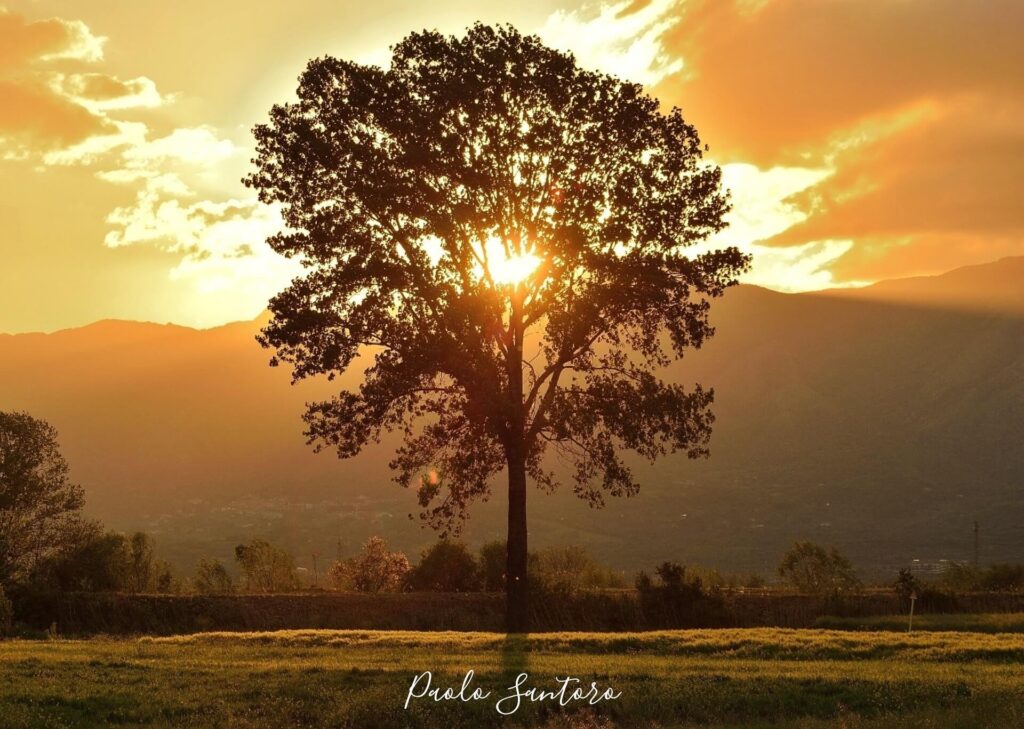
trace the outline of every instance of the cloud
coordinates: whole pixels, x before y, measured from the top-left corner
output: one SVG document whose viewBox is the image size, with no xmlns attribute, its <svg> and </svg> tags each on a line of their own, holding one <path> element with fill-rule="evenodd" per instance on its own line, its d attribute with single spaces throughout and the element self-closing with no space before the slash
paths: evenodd
<svg viewBox="0 0 1024 729">
<path fill-rule="evenodd" d="M 552 47 L 573 52 L 582 66 L 650 86 L 683 69 L 681 58 L 671 56 L 663 45 L 663 39 L 670 28 L 679 20 L 674 12 L 680 5 L 679 0 L 650 0 L 647 4 L 627 1 L 608 5 L 588 5 L 579 10 L 554 12 L 539 32 L 539 36 Z"/>
<path fill-rule="evenodd" d="M 1024 23 L 1024 5 L 1014 0 L 992 0 L 982 3 L 966 3 L 959 0 L 907 0 L 869 3 L 858 0 L 769 0 L 756 6 L 719 0 L 692 0 L 662 43 L 687 63 L 688 74 L 667 79 L 657 92 L 671 102 L 679 102 L 716 149 L 761 163 L 778 161 L 783 154 L 801 154 L 827 146 L 835 137 L 871 118 L 898 113 L 912 104 L 970 93 L 994 97 L 1022 94 L 1020 69 L 1024 67 L 1024 44 L 1019 43 L 1019 29 Z"/>
<path fill-rule="evenodd" d="M 758 242 L 784 232 L 807 221 L 808 214 L 793 202 L 793 198 L 829 178 L 835 171 L 830 168 L 787 167 L 781 166 L 763 169 L 749 163 L 728 163 L 722 166 L 723 184 L 729 191 L 733 207 L 727 217 L 730 226 L 705 242 L 695 253 L 726 246 L 734 246 L 752 255 L 755 262 L 753 269 L 741 278 L 745 282 L 793 292 L 820 289 L 842 285 L 833 275 L 830 267 L 853 247 L 852 240 L 823 240 L 784 247 L 768 247 Z"/>
<path fill-rule="evenodd" d="M 228 294 L 228 300 L 197 320 L 205 324 L 217 322 L 225 307 L 241 316 L 249 316 L 299 273 L 299 262 L 275 254 L 264 241 L 284 226 L 279 209 L 260 203 L 254 199 L 230 199 L 219 201 L 195 199 L 195 194 L 178 176 L 166 173 L 149 175 L 133 203 L 113 210 L 107 219 L 112 228 L 105 238 L 105 244 L 113 248 L 135 245 L 151 245 L 169 252 L 180 254 L 180 261 L 169 273 L 171 279 L 185 284 L 201 295 Z"/>
<path fill-rule="evenodd" d="M 109 126 L 107 121 L 74 101 L 54 91 L 47 83 L 35 79 L 27 80 L 0 79 L 0 136 L 5 142 L 3 146 L 7 149 L 23 148 L 26 152 L 36 145 L 44 149 L 79 143 L 91 136 L 107 133 Z"/>
<path fill-rule="evenodd" d="M 927 120 L 863 147 L 839 153 L 835 161 L 839 172 L 792 201 L 816 214 L 772 240 L 777 244 L 786 244 L 817 237 L 870 237 L 960 233 L 1024 235 L 1020 185 L 1024 182 L 1024 107 L 1009 106 L 1000 109 L 991 104 L 977 106 L 969 102 L 962 107 L 949 109 Z"/>
<path fill-rule="evenodd" d="M 116 110 L 157 107 L 165 101 L 150 79 L 143 77 L 122 81 L 114 76 L 97 72 L 60 73 L 53 69 L 55 61 L 80 65 L 102 62 L 105 38 L 94 35 L 84 23 L 56 18 L 31 21 L 0 7 L 0 151 L 5 159 L 27 159 L 35 154 L 44 155 L 78 146 L 92 154 L 102 146 L 110 148 L 111 138 L 124 133 L 121 124 L 107 113 Z M 56 164 L 67 164 L 68 154 L 52 157 Z M 104 142 L 91 141 L 97 137 L 107 138 Z"/>
<path fill-rule="evenodd" d="M 94 63 L 102 58 L 105 38 L 93 35 L 85 23 L 54 18 L 44 20 L 30 21 L 20 15 L 12 13 L 0 6 L 0 72 L 19 68 L 36 61 L 66 60 L 70 59 Z"/>
<path fill-rule="evenodd" d="M 208 127 L 179 128 L 161 137 L 136 141 L 119 151 L 119 166 L 96 173 L 104 181 L 138 188 L 133 203 L 116 208 L 106 218 L 111 227 L 103 242 L 111 248 L 146 244 L 180 256 L 180 261 L 170 272 L 171 279 L 186 282 L 202 295 L 231 290 L 245 302 L 258 301 L 260 305 L 298 273 L 298 263 L 275 254 L 264 241 L 283 227 L 279 209 L 261 203 L 245 190 L 244 196 L 200 196 L 196 189 L 218 178 L 223 165 L 246 152 Z"/>
<path fill-rule="evenodd" d="M 260 306 L 296 273 L 297 264 L 274 254 L 264 241 L 282 226 L 279 210 L 260 203 L 240 185 L 235 175 L 227 182 L 223 165 L 244 156 L 244 151 L 209 126 L 179 127 L 155 137 L 149 123 L 119 117 L 120 111 L 157 109 L 172 101 L 146 76 L 124 79 L 90 67 L 102 62 L 105 39 L 94 35 L 84 23 L 56 18 L 32 21 L 0 9 L 0 160 L 37 162 L 37 170 L 50 166 L 92 166 L 99 180 L 133 189 L 135 199 L 107 214 L 110 229 L 103 242 L 110 248 L 147 245 L 181 256 L 169 275 L 203 293 L 223 292 L 217 309 L 241 310 L 228 302 L 236 295 L 246 302 L 241 308 L 251 314 L 254 299 Z"/>
<path fill-rule="evenodd" d="M 993 259 L 1008 253 L 1024 254 L 1024 211 L 1018 203 L 1024 172 L 1024 49 L 1018 30 L 1024 26 L 1024 4 L 1014 0 L 967 3 L 956 0 L 903 0 L 896 2 L 765 0 L 758 2 L 691 0 L 676 4 L 638 1 L 615 16 L 622 28 L 629 13 L 644 13 L 643 26 L 658 30 L 646 43 L 683 64 L 680 72 L 664 74 L 652 91 L 666 103 L 680 106 L 719 160 L 749 163 L 760 169 L 804 167 L 834 171 L 784 201 L 803 217 L 756 243 L 755 274 L 767 282 L 783 273 L 775 265 L 788 257 L 805 261 L 821 253 L 824 269 L 845 284 L 882 275 L 934 274 L 948 266 Z M 758 210 L 758 200 L 742 201 L 748 210 Z"/>
<path fill-rule="evenodd" d="M 166 103 L 167 99 L 158 91 L 154 82 L 146 77 L 139 77 L 123 81 L 115 76 L 99 73 L 77 73 L 68 75 L 61 74 L 54 77 L 53 83 L 55 90 L 95 113 L 101 113 L 105 111 L 144 108 L 156 108 Z"/>
</svg>

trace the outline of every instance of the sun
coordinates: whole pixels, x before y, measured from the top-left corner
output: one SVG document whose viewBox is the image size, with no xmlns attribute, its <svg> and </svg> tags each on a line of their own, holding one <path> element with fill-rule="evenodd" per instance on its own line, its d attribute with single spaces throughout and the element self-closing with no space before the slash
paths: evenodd
<svg viewBox="0 0 1024 729">
<path fill-rule="evenodd" d="M 486 250 L 487 254 L 488 268 L 492 279 L 496 285 L 515 285 L 527 279 L 537 269 L 542 259 L 530 252 L 508 256 L 498 238 L 492 238 L 487 241 Z"/>
</svg>

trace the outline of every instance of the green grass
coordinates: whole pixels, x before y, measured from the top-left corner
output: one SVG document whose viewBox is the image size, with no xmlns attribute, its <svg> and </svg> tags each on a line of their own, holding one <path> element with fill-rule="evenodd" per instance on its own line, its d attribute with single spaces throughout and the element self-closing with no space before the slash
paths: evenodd
<svg viewBox="0 0 1024 729">
<path fill-rule="evenodd" d="M 183 637 L 0 642 L 0 723 L 5 727 L 177 726 L 192 727 L 460 727 L 535 726 L 557 728 L 728 726 L 733 727 L 1010 727 L 1024 723 L 1024 635 L 929 632 L 911 634 L 809 630 L 749 629 L 616 634 L 560 633 L 521 637 L 487 633 L 436 633 L 352 631 L 287 631 L 271 633 L 208 633 Z M 529 704 L 509 719 L 500 719 L 492 705 L 521 670 L 530 673 L 530 684 L 553 689 L 555 676 L 571 675 L 622 691 L 621 698 L 586 711 L 558 709 L 553 703 Z M 496 692 L 489 700 L 471 703 L 436 703 L 423 698 L 406 711 L 402 707 L 412 676 L 429 668 L 438 684 L 457 685 L 466 670 L 475 669 L 479 686 Z"/>
<path fill-rule="evenodd" d="M 1024 613 L 990 613 L 986 614 L 929 614 L 915 615 L 913 619 L 913 631 L 959 631 L 993 633 L 1024 633 Z M 827 616 L 819 618 L 815 627 L 840 630 L 899 631 L 906 632 L 908 627 L 908 616 L 878 616 L 847 618 Z"/>
</svg>

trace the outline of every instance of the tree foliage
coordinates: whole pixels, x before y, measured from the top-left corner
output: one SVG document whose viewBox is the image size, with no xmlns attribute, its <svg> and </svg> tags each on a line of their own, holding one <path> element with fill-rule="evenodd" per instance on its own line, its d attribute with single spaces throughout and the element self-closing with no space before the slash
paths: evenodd
<svg viewBox="0 0 1024 729">
<path fill-rule="evenodd" d="M 410 570 L 407 580 L 409 587 L 414 590 L 449 592 L 469 592 L 479 590 L 482 585 L 482 575 L 481 570 L 474 556 L 463 543 L 444 539 L 439 541 L 424 551 L 418 564 Z"/>
<path fill-rule="evenodd" d="M 505 580 L 507 564 L 507 543 L 503 540 L 494 540 L 486 543 L 481 547 L 479 555 L 479 562 L 482 575 L 482 587 L 485 592 L 499 592 L 505 590 Z"/>
<path fill-rule="evenodd" d="M 827 550 L 820 545 L 807 541 L 796 543 L 784 556 L 778 570 L 779 575 L 799 591 L 810 594 L 820 595 L 840 593 L 856 589 L 861 585 L 850 562 L 834 546 Z"/>
<path fill-rule="evenodd" d="M 99 523 L 81 521 L 64 533 L 62 543 L 38 563 L 30 578 L 32 585 L 37 588 L 61 591 L 122 591 L 134 593 L 153 592 L 162 593 L 171 592 L 174 586 L 170 567 L 166 562 L 155 557 L 151 538 L 141 531 L 128 535 L 112 531 L 105 531 Z"/>
<path fill-rule="evenodd" d="M 241 569 L 246 582 L 246 589 L 255 592 L 270 593 L 295 590 L 298 586 L 293 555 L 261 539 L 254 539 L 245 544 L 239 544 L 235 549 L 235 558 Z"/>
<path fill-rule="evenodd" d="M 23 412 L 0 412 L 0 584 L 24 579 L 42 560 L 64 544 L 69 534 L 75 530 L 83 502 L 83 493 L 80 487 L 70 481 L 67 464 L 59 449 L 57 432 L 50 424 Z"/>
<path fill-rule="evenodd" d="M 897 577 L 894 583 L 894 589 L 903 602 L 909 600 L 912 595 L 919 597 L 922 591 L 920 582 L 909 568 L 901 568 L 898 572 Z"/>
<path fill-rule="evenodd" d="M 360 388 L 310 406 L 306 419 L 310 442 L 349 457 L 386 430 L 399 429 L 407 436 L 393 463 L 400 484 L 417 486 L 425 520 L 444 530 L 457 528 L 469 504 L 488 493 L 489 479 L 504 467 L 522 465 L 539 486 L 553 490 L 560 480 L 543 456 L 552 451 L 568 463 L 568 479 L 578 495 L 597 506 L 609 495 L 633 495 L 639 486 L 620 453 L 629 449 L 649 458 L 680 449 L 694 458 L 708 453 L 712 391 L 663 382 L 656 371 L 712 335 L 708 307 L 746 266 L 746 258 L 733 248 L 685 254 L 723 227 L 728 205 L 718 168 L 702 161 L 702 143 L 677 108 L 666 112 L 637 85 L 579 68 L 573 59 L 511 29 L 475 25 L 461 39 L 423 31 L 396 44 L 389 69 L 325 57 L 311 61 L 300 79 L 295 102 L 273 106 L 269 123 L 256 127 L 256 171 L 246 180 L 266 203 L 279 204 L 288 228 L 268 241 L 275 250 L 304 264 L 306 273 L 270 302 L 273 317 L 261 337 L 300 378 L 344 373 L 361 353 L 374 357 Z M 504 279 L 501 261 L 534 262 L 519 282 Z"/>
<path fill-rule="evenodd" d="M 539 551 L 534 560 L 530 562 L 531 573 L 546 590 L 564 593 L 573 593 L 583 589 L 625 587 L 625 580 L 621 575 L 598 563 L 587 551 L 584 547 L 577 545 L 549 546 Z"/>
<path fill-rule="evenodd" d="M 193 589 L 200 594 L 207 595 L 233 594 L 235 588 L 233 581 L 225 566 L 219 560 L 203 558 L 199 561 L 192 582 Z"/>
<path fill-rule="evenodd" d="M 328 574 L 337 589 L 348 589 L 371 593 L 401 590 L 411 566 L 406 555 L 400 552 L 391 552 L 385 540 L 379 537 L 373 536 L 365 543 L 359 555 L 346 560 L 340 560 L 330 567 Z"/>
</svg>

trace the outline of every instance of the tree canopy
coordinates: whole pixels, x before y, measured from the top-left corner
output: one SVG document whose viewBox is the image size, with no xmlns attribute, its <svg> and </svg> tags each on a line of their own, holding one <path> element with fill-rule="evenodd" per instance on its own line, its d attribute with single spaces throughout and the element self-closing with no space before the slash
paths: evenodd
<svg viewBox="0 0 1024 729">
<path fill-rule="evenodd" d="M 812 541 L 796 542 L 784 556 L 778 570 L 779 575 L 801 592 L 812 594 L 840 593 L 858 588 L 861 584 L 850 562 L 834 546 L 828 550 Z"/>
<path fill-rule="evenodd" d="M 710 337 L 709 306 L 748 264 L 736 248 L 714 249 L 705 241 L 724 227 L 728 203 L 719 168 L 703 160 L 700 137 L 677 108 L 665 111 L 640 86 L 579 68 L 574 59 L 510 28 L 475 25 L 459 38 L 431 32 L 414 33 L 395 46 L 388 69 L 326 57 L 312 60 L 301 76 L 295 101 L 272 107 L 269 122 L 256 127 L 256 169 L 245 181 L 281 210 L 287 228 L 268 241 L 277 252 L 301 260 L 306 272 L 269 303 L 273 316 L 261 338 L 301 378 L 342 373 L 361 355 L 373 356 L 360 388 L 310 406 L 306 418 L 309 441 L 349 457 L 387 430 L 400 430 L 406 437 L 392 464 L 399 483 L 416 487 L 425 520 L 446 532 L 457 529 L 471 501 L 487 496 L 491 478 L 507 466 L 510 480 L 510 572 L 512 586 L 525 581 L 525 476 L 551 490 L 565 477 L 579 496 L 598 506 L 607 495 L 633 495 L 639 486 L 621 453 L 630 449 L 649 459 L 679 449 L 696 458 L 708 453 L 712 391 L 663 381 L 657 371 Z M 553 468 L 548 452 L 567 463 L 565 471 Z"/>
<path fill-rule="evenodd" d="M 23 412 L 0 412 L 0 584 L 24 578 L 44 557 L 60 546 L 73 523 L 77 521 L 84 500 L 82 489 L 70 481 L 68 465 L 60 451 L 56 429 L 48 423 Z"/>
</svg>

